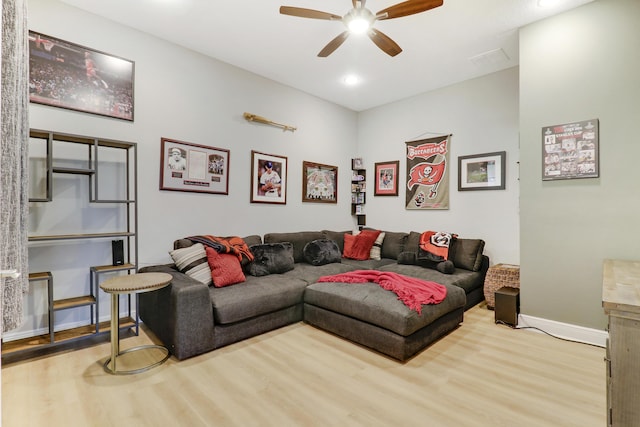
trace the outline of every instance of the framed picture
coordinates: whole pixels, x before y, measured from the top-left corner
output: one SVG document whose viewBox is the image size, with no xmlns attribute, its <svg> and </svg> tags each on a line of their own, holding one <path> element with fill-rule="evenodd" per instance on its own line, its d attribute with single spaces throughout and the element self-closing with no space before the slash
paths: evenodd
<svg viewBox="0 0 640 427">
<path fill-rule="evenodd" d="M 112 55 L 43 34 L 29 31 L 29 96 L 30 102 L 132 121 L 134 117 L 134 62 Z"/>
<path fill-rule="evenodd" d="M 160 190 L 166 190 L 221 194 L 228 195 L 229 172 L 230 150 L 196 144 L 165 138 L 161 138 Z"/>
<path fill-rule="evenodd" d="M 501 190 L 505 189 L 505 167 L 506 151 L 497 152 L 474 155 L 462 156 L 458 157 L 458 191 L 483 190 Z"/>
<path fill-rule="evenodd" d="M 252 150 L 251 153 L 252 158 L 251 163 L 252 167 L 251 172 L 251 203 L 260 203 L 286 204 L 287 164 L 287 157 L 280 156 L 262 153 Z"/>
<path fill-rule="evenodd" d="M 584 178 L 599 178 L 599 123 L 598 118 L 579 122 L 549 126 L 542 128 L 542 143 L 543 149 L 542 180 L 554 180 Z"/>
<path fill-rule="evenodd" d="M 338 175 L 338 168 L 339 167 L 303 161 L 302 184 L 302 202 L 337 203 Z"/>
<path fill-rule="evenodd" d="M 352 169 L 356 170 L 363 169 L 364 169 L 364 163 L 362 158 L 353 158 L 352 161 Z"/>
<path fill-rule="evenodd" d="M 440 210 L 449 209 L 450 184 L 449 179 L 451 143 L 451 134 L 406 142 L 406 176 L 405 209 L 410 210 Z"/>
<path fill-rule="evenodd" d="M 398 196 L 398 179 L 399 161 L 390 161 L 388 162 L 383 162 L 375 163 L 375 185 L 374 196 Z"/>
</svg>

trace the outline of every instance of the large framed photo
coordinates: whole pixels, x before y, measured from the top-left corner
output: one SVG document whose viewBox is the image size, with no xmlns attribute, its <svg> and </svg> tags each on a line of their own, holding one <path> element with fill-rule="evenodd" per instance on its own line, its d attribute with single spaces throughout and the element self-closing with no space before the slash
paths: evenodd
<svg viewBox="0 0 640 427">
<path fill-rule="evenodd" d="M 29 31 L 29 96 L 30 102 L 132 121 L 134 117 L 134 62 L 129 60 L 43 34 Z"/>
<path fill-rule="evenodd" d="M 251 163 L 252 167 L 251 172 L 251 203 L 260 203 L 286 204 L 287 164 L 287 157 L 280 156 L 262 153 L 251 150 Z"/>
<path fill-rule="evenodd" d="M 388 162 L 383 162 L 375 163 L 375 183 L 374 196 L 398 196 L 398 179 L 399 161 L 390 161 Z"/>
<path fill-rule="evenodd" d="M 339 167 L 303 161 L 302 184 L 302 202 L 332 203 L 337 203 L 338 175 L 338 168 Z"/>
<path fill-rule="evenodd" d="M 191 143 L 165 138 L 161 138 L 160 190 L 184 191 L 228 195 L 230 150 Z"/>
<path fill-rule="evenodd" d="M 505 189 L 505 167 L 506 151 L 496 152 L 473 155 L 462 156 L 458 157 L 458 191 L 481 190 L 500 190 Z"/>
<path fill-rule="evenodd" d="M 599 177 L 599 123 L 598 118 L 584 121 L 550 126 L 542 128 L 543 155 L 542 180 L 555 180 L 581 178 L 594 178 Z"/>
</svg>

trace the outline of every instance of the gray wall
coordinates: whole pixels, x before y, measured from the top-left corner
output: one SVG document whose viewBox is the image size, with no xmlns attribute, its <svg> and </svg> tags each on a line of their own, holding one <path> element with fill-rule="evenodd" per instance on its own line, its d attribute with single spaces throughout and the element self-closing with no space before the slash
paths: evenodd
<svg viewBox="0 0 640 427">
<path fill-rule="evenodd" d="M 241 235 L 323 228 L 341 230 L 355 228 L 350 213 L 350 159 L 356 155 L 357 116 L 354 112 L 248 72 L 82 11 L 55 0 L 29 0 L 29 29 L 135 61 L 135 122 L 129 122 L 35 104 L 30 105 L 30 126 L 34 128 L 134 142 L 138 142 L 139 240 L 140 266 L 170 262 L 169 252 L 175 239 L 194 234 Z M 230 150 L 229 195 L 213 195 L 159 190 L 160 140 L 166 137 Z M 96 252 L 76 243 L 33 248 L 29 251 L 36 256 L 32 267 L 42 270 L 55 270 L 55 266 L 64 266 L 63 271 L 54 271 L 56 298 L 83 295 L 88 289 L 90 265 L 111 264 L 110 251 L 101 251 L 102 260 L 88 257 Z M 288 157 L 287 205 L 250 204 L 251 150 Z M 304 160 L 338 166 L 339 172 L 338 204 L 302 203 L 302 164 Z M 74 203 L 40 206 L 31 220 L 37 222 L 39 234 L 48 234 L 47 230 L 60 230 L 58 219 L 67 217 L 66 207 L 83 228 L 65 232 L 78 232 L 100 226 L 100 220 Z M 27 296 L 25 325 L 14 333 L 38 331 L 46 324 L 46 302 L 43 292 L 44 284 L 37 283 Z M 294 133 L 270 126 L 249 123 L 241 117 L 245 111 L 297 127 Z M 68 327 L 87 322 L 88 316 L 75 309 L 57 312 L 57 323 Z M 86 197 L 84 191 L 68 188 L 77 199 Z M 108 299 L 103 296 L 103 307 L 108 307 Z M 52 207 L 56 212 L 44 212 Z M 101 312 L 108 317 L 108 309 Z"/>
<path fill-rule="evenodd" d="M 521 311 L 528 315 L 587 327 L 603 329 L 606 323 L 601 306 L 602 260 L 607 258 L 636 259 L 640 258 L 640 241 L 638 237 L 638 219 L 640 215 L 640 201 L 636 173 L 640 151 L 637 126 L 640 115 L 640 24 L 640 3 L 636 0 L 600 0 L 522 29 L 520 35 L 520 124 L 521 146 L 520 228 L 521 232 Z M 600 119 L 600 178 L 559 181 L 541 181 L 541 127 L 583 120 Z"/>
<path fill-rule="evenodd" d="M 492 263 L 519 263 L 518 172 L 518 67 L 509 69 L 447 87 L 360 113 L 358 127 L 358 150 L 362 155 L 370 175 L 374 170 L 374 163 L 400 159 L 400 177 L 406 173 L 406 141 L 436 136 L 432 133 L 452 133 L 450 149 L 450 208 L 446 210 L 418 211 L 405 209 L 406 186 L 400 185 L 398 197 L 373 197 L 373 179 L 368 186 L 366 205 L 367 223 L 387 230 L 446 231 L 457 233 L 460 237 L 481 238 L 486 241 L 485 253 L 490 256 Z M 458 156 L 486 153 L 506 150 L 506 190 L 458 192 Z"/>
</svg>

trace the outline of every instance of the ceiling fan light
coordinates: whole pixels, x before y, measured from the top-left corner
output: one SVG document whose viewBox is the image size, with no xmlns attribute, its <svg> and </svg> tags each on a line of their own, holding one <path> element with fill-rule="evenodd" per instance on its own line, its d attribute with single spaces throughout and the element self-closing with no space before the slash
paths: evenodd
<svg viewBox="0 0 640 427">
<path fill-rule="evenodd" d="M 362 17 L 355 17 L 349 21 L 348 26 L 350 32 L 354 34 L 362 34 L 366 32 L 370 27 L 370 22 L 366 19 Z"/>
</svg>

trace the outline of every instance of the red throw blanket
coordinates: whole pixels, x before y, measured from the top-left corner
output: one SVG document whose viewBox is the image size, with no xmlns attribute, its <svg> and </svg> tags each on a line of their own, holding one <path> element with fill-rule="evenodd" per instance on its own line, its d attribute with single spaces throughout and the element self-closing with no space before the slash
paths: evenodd
<svg viewBox="0 0 640 427">
<path fill-rule="evenodd" d="M 374 270 L 358 270 L 350 272 L 320 277 L 317 282 L 326 282 L 361 283 L 373 282 L 378 284 L 384 289 L 394 292 L 403 303 L 411 309 L 421 314 L 422 304 L 437 304 L 443 301 L 447 295 L 446 287 L 435 282 L 418 279 L 392 272 L 386 272 Z"/>
<path fill-rule="evenodd" d="M 202 243 L 203 245 L 211 247 L 219 253 L 227 253 L 236 255 L 242 263 L 243 258 L 252 261 L 254 257 L 249 248 L 243 239 L 237 236 L 227 237 L 220 237 L 209 235 L 199 235 L 186 238 L 192 241 Z"/>
</svg>

